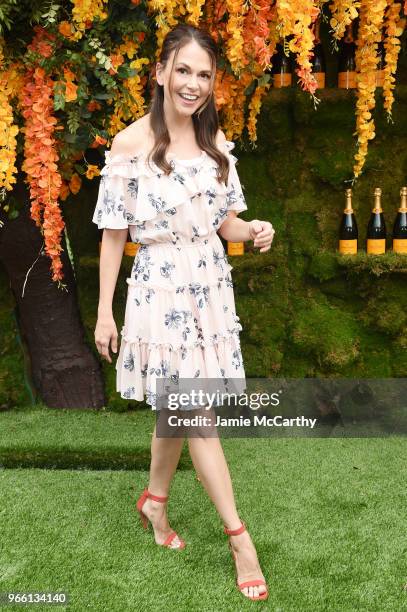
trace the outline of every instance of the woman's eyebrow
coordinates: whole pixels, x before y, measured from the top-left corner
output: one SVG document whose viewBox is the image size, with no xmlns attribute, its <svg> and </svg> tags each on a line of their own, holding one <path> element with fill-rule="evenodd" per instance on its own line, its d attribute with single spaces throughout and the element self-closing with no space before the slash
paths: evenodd
<svg viewBox="0 0 407 612">
<path fill-rule="evenodd" d="M 179 62 L 178 64 L 177 62 L 177 66 L 183 65 L 190 69 L 190 66 L 184 62 Z M 209 70 L 201 70 L 201 72 L 205 72 L 209 74 L 212 72 Z"/>
</svg>

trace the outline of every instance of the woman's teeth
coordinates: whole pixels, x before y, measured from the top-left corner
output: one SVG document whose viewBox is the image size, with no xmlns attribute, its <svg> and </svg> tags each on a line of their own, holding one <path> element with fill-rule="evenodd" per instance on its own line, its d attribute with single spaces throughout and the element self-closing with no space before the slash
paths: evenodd
<svg viewBox="0 0 407 612">
<path fill-rule="evenodd" d="M 198 98 L 198 96 L 193 96 L 191 97 L 187 95 L 183 94 L 179 94 L 182 98 L 188 101 L 196 101 Z"/>
</svg>

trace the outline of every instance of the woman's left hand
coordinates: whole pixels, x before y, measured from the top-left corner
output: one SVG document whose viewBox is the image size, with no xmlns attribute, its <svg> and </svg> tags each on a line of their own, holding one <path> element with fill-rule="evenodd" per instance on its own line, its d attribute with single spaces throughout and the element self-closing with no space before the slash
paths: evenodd
<svg viewBox="0 0 407 612">
<path fill-rule="evenodd" d="M 250 237 L 254 242 L 254 247 L 260 248 L 259 252 L 265 252 L 269 250 L 274 237 L 275 231 L 271 223 L 267 221 L 264 221 L 255 219 L 249 222 L 249 233 Z"/>
</svg>

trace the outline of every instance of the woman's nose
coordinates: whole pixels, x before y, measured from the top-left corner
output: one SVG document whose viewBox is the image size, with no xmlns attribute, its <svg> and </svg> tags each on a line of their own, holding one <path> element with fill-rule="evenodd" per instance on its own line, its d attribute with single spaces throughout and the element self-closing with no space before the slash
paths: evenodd
<svg viewBox="0 0 407 612">
<path fill-rule="evenodd" d="M 197 79 L 195 76 L 190 76 L 188 83 L 188 86 L 192 89 L 197 89 L 198 84 Z"/>
</svg>

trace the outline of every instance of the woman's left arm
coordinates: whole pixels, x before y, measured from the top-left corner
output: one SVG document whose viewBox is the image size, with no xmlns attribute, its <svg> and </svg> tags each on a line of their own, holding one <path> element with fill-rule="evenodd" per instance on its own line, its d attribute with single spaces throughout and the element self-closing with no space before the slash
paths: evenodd
<svg viewBox="0 0 407 612">
<path fill-rule="evenodd" d="M 270 222 L 255 219 L 247 222 L 237 217 L 237 212 L 228 210 L 227 217 L 220 227 L 218 232 L 226 241 L 236 242 L 254 240 L 254 248 L 259 248 L 261 253 L 269 250 L 275 234 L 275 230 Z"/>
</svg>

